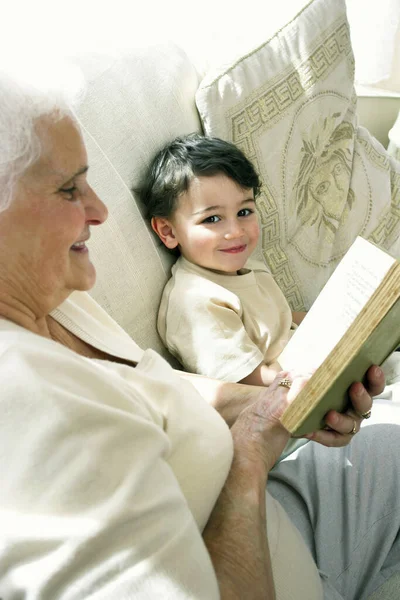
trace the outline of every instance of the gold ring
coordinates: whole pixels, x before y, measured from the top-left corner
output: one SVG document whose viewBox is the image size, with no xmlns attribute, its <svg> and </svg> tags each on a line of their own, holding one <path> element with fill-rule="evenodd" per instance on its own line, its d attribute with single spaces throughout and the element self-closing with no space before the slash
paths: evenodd
<svg viewBox="0 0 400 600">
<path fill-rule="evenodd" d="M 348 433 L 351 435 L 357 434 L 356 433 L 356 422 L 354 419 L 354 424 L 353 429 Z"/>
<path fill-rule="evenodd" d="M 288 388 L 290 388 L 292 384 L 292 383 L 289 378 L 284 378 L 279 381 L 278 386 L 282 386 Z"/>
<path fill-rule="evenodd" d="M 361 413 L 361 417 L 364 419 L 369 419 L 371 416 L 371 409 L 363 413 Z"/>
</svg>

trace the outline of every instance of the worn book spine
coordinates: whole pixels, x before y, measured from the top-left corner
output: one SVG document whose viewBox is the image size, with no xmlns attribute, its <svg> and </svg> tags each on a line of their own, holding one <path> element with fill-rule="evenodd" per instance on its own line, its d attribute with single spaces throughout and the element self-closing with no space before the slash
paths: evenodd
<svg viewBox="0 0 400 600">
<path fill-rule="evenodd" d="M 295 436 L 300 436 L 325 427 L 324 417 L 329 410 L 333 409 L 341 412 L 345 410 L 349 403 L 348 389 L 352 382 L 360 381 L 371 364 L 381 364 L 396 348 L 400 342 L 400 265 L 396 262 L 389 271 L 382 285 L 377 289 L 358 316 L 321 366 L 317 369 L 308 382 L 285 412 L 281 420 L 284 426 Z"/>
</svg>

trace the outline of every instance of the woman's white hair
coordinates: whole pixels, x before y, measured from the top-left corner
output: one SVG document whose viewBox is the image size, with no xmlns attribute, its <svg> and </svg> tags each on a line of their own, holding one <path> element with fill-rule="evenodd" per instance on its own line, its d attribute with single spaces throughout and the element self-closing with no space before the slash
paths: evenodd
<svg viewBox="0 0 400 600">
<path fill-rule="evenodd" d="M 26 169 L 41 156 L 41 142 L 35 130 L 37 119 L 47 116 L 56 120 L 67 115 L 74 116 L 74 111 L 84 92 L 84 81 L 82 73 L 77 66 L 64 60 L 53 61 L 36 59 L 34 65 L 24 57 L 23 63 L 15 62 L 6 66 L 0 65 L 0 211 L 5 210 L 12 200 L 16 183 Z"/>
</svg>

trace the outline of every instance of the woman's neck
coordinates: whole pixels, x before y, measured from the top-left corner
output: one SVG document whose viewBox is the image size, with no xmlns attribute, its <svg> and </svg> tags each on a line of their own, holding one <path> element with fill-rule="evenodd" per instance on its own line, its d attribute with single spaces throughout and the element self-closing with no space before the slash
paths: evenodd
<svg viewBox="0 0 400 600">
<path fill-rule="evenodd" d="M 29 277 L 21 283 L 21 277 L 3 277 L 0 266 L 0 318 L 6 319 L 13 322 L 27 330 L 47 338 L 51 338 L 48 326 L 47 315 L 57 306 L 63 302 L 68 295 L 67 292 L 51 297 L 42 293 L 35 288 L 29 286 Z"/>
<path fill-rule="evenodd" d="M 8 320 L 32 332 L 47 338 L 51 338 L 48 328 L 46 318 L 45 316 L 39 318 L 30 310 L 23 306 L 16 303 L 6 303 L 0 299 L 0 318 Z"/>
</svg>

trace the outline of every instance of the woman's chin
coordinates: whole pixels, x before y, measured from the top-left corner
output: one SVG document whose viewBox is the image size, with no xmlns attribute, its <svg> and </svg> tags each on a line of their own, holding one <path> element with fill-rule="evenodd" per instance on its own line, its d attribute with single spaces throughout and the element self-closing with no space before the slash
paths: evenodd
<svg viewBox="0 0 400 600">
<path fill-rule="evenodd" d="M 96 280 L 96 271 L 94 266 L 90 263 L 84 272 L 80 272 L 74 279 L 74 284 L 73 288 L 78 291 L 88 291 L 94 287 Z"/>
</svg>

